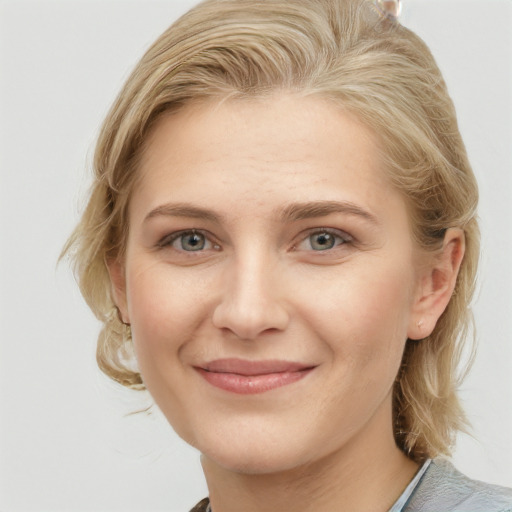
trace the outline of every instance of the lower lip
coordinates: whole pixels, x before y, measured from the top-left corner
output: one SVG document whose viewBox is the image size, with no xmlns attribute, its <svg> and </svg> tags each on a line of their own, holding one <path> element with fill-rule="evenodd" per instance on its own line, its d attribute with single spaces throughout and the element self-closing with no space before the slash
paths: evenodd
<svg viewBox="0 0 512 512">
<path fill-rule="evenodd" d="M 302 379 L 310 373 L 314 368 L 305 369 L 300 371 L 282 372 L 249 376 L 231 373 L 224 373 L 207 371 L 201 368 L 197 368 L 198 372 L 207 382 L 216 387 L 233 393 L 245 395 L 262 393 L 294 383 Z"/>
</svg>

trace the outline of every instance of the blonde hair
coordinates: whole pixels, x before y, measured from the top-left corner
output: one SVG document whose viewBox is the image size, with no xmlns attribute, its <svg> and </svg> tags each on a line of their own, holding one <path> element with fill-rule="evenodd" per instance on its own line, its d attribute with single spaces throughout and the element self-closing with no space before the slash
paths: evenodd
<svg viewBox="0 0 512 512">
<path fill-rule="evenodd" d="M 458 368 L 471 317 L 469 307 L 473 292 L 479 251 L 478 229 L 475 214 L 479 193 L 457 125 L 454 108 L 439 70 L 428 48 L 418 36 L 383 14 L 368 0 L 207 0 L 188 12 L 164 33 L 145 54 L 132 73 L 105 120 L 97 144 L 94 161 L 94 183 L 83 217 L 66 245 L 65 252 L 71 252 L 79 285 L 88 304 L 104 326 L 98 339 L 97 360 L 102 371 L 123 385 L 143 389 L 141 375 L 129 365 L 132 355 L 121 322 L 115 312 L 106 261 L 110 258 L 122 258 L 128 229 L 127 208 L 137 176 L 137 162 L 149 130 L 163 113 L 179 110 L 193 101 L 215 98 L 262 96 L 278 89 L 327 98 L 355 114 L 380 137 L 383 161 L 395 186 L 404 194 L 410 206 L 415 241 L 423 248 L 435 252 L 441 245 L 446 228 L 457 227 L 464 229 L 466 249 L 453 297 L 431 336 L 421 341 L 408 341 L 394 389 L 395 440 L 400 448 L 414 460 L 449 453 L 456 432 L 465 426 L 465 418 L 456 394 L 460 379 Z"/>
</svg>

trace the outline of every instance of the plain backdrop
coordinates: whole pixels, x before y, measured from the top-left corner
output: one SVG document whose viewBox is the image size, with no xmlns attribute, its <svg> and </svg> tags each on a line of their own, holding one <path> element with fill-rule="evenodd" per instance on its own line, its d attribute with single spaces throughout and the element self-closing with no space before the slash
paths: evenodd
<svg viewBox="0 0 512 512">
<path fill-rule="evenodd" d="M 195 3 L 189 0 L 106 0 L 96 1 L 58 0 L 0 1 L 0 512 L 145 511 L 184 512 L 207 493 L 196 452 L 184 444 L 155 410 L 152 414 L 127 415 L 132 411 L 151 403 L 149 397 L 120 389 L 98 373 L 94 360 L 95 340 L 99 326 L 84 304 L 66 264 L 56 267 L 59 252 L 78 217 L 89 181 L 91 154 L 100 123 L 125 78 L 145 49 L 170 23 Z M 406 0 L 401 22 L 417 31 L 428 43 L 442 68 L 458 110 L 461 128 L 481 188 L 482 256 L 479 291 L 475 306 L 480 349 L 474 367 L 461 392 L 473 427 L 473 437 L 460 436 L 454 459 L 457 466 L 472 477 L 512 487 L 512 203 L 512 2 L 508 0 Z"/>
</svg>

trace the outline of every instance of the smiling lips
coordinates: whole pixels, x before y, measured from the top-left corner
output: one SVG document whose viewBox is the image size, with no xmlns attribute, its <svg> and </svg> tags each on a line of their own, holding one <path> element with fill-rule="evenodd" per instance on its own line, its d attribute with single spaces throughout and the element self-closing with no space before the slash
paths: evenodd
<svg viewBox="0 0 512 512">
<path fill-rule="evenodd" d="M 219 359 L 195 368 L 203 378 L 212 385 L 229 392 L 240 394 L 257 394 L 272 390 L 295 382 L 303 378 L 311 372 L 315 367 L 293 362 L 275 360 L 257 361 L 250 361 L 238 359 Z"/>
</svg>

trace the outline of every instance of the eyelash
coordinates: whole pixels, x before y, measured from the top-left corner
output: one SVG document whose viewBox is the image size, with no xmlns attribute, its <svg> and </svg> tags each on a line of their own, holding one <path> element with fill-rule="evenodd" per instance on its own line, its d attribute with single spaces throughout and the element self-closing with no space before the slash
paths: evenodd
<svg viewBox="0 0 512 512">
<path fill-rule="evenodd" d="M 301 236 L 300 241 L 292 246 L 292 250 L 305 250 L 318 253 L 327 252 L 334 250 L 338 247 L 344 245 L 352 244 L 354 241 L 353 237 L 343 231 L 330 228 L 316 228 Z M 157 244 L 157 249 L 164 249 L 170 247 L 183 236 L 190 236 L 199 235 L 204 238 L 205 244 L 210 244 L 212 247 L 202 248 L 195 251 L 193 250 L 188 251 L 182 248 L 173 248 L 178 251 L 185 253 L 200 253 L 209 250 L 215 250 L 217 251 L 221 249 L 219 245 L 213 241 L 211 236 L 206 232 L 199 230 L 191 229 L 193 230 L 183 230 L 169 234 L 163 237 Z M 306 249 L 298 248 L 312 238 L 315 235 L 328 235 L 334 237 L 334 245 L 323 250 L 316 250 L 312 248 Z"/>
</svg>

